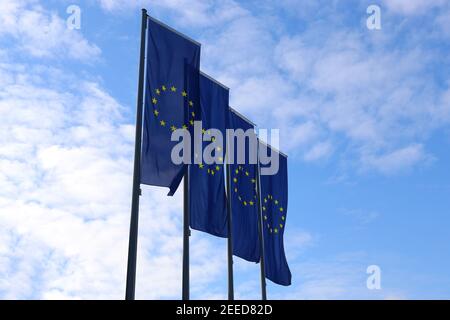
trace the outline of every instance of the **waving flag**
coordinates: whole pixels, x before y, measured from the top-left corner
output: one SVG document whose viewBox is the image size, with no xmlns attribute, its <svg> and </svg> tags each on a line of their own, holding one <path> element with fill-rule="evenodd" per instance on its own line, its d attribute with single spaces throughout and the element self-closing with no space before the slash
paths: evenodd
<svg viewBox="0 0 450 320">
<path fill-rule="evenodd" d="M 177 129 L 192 129 L 194 116 L 199 104 L 199 79 L 200 45 L 150 17 L 148 23 L 148 37 L 146 83 L 143 137 L 141 165 L 141 183 L 151 185 L 166 187 L 170 188 L 169 196 L 174 194 L 185 172 L 186 164 L 174 164 L 171 159 L 172 148 L 179 142 L 171 142 L 171 133 Z"/>
<path fill-rule="evenodd" d="M 273 175 L 260 175 L 262 209 L 265 262 L 265 273 L 266 277 L 275 283 L 286 286 L 291 284 L 291 273 L 285 255 L 283 239 L 286 222 L 288 201 L 287 158 L 270 147 L 260 143 L 260 148 L 266 150 L 270 153 L 277 153 L 279 156 L 279 169 L 277 174 Z"/>
<path fill-rule="evenodd" d="M 223 154 L 225 154 L 225 150 L 217 150 L 222 154 L 217 156 L 220 163 L 212 164 L 201 163 L 190 165 L 189 183 L 190 223 L 191 228 L 212 234 L 221 237 L 227 237 L 227 221 L 226 200 L 224 182 L 224 177 Z M 211 127 L 220 130 L 223 136 L 225 136 L 227 118 L 228 114 L 229 90 L 204 74 L 200 74 L 200 103 L 203 132 L 207 133 Z M 203 142 L 204 146 L 210 142 Z"/>
<path fill-rule="evenodd" d="M 249 156 L 250 138 L 245 138 L 245 163 L 239 164 L 237 154 L 238 148 L 237 139 L 234 139 L 234 156 L 232 160 L 233 164 L 230 165 L 231 183 L 231 199 L 232 215 L 233 249 L 233 254 L 251 262 L 260 262 L 260 251 L 258 227 L 257 182 L 257 164 L 249 164 Z M 245 131 L 249 129 L 253 132 L 252 138 L 256 139 L 254 131 L 254 126 L 244 119 L 234 111 L 230 109 L 229 116 L 229 123 L 228 128 L 236 130 L 241 129 Z"/>
</svg>

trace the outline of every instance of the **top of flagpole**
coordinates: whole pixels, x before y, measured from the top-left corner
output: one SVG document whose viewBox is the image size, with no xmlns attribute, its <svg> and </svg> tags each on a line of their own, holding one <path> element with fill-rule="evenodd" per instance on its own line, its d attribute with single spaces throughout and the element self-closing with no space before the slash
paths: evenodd
<svg viewBox="0 0 450 320">
<path fill-rule="evenodd" d="M 200 43 L 186 35 L 174 29 L 166 24 L 147 14 L 147 17 L 154 22 L 171 31 L 182 37 L 191 42 L 199 46 L 201 46 L 201 43 Z M 141 9 L 144 11 L 145 10 L 145 13 L 147 12 L 146 9 L 145 9 Z"/>
</svg>

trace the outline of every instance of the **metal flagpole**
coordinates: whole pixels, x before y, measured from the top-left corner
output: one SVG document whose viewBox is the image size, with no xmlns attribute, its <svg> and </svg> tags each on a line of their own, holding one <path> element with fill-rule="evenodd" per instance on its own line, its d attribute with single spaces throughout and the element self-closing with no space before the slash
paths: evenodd
<svg viewBox="0 0 450 320">
<path fill-rule="evenodd" d="M 257 155 L 258 162 L 257 167 L 257 190 L 258 212 L 258 217 L 259 221 L 258 226 L 260 245 L 261 258 L 260 262 L 261 278 L 261 288 L 262 300 L 267 300 L 266 286 L 264 257 L 265 257 L 264 245 L 263 228 L 262 210 L 261 195 L 260 171 L 259 152 L 259 140 L 258 138 Z"/>
<path fill-rule="evenodd" d="M 137 258 L 138 225 L 139 207 L 139 197 L 141 192 L 140 187 L 140 172 L 141 150 L 142 121 L 143 107 L 144 81 L 145 57 L 146 43 L 147 13 L 146 9 L 142 9 L 141 41 L 140 48 L 140 59 L 139 72 L 138 91 L 137 104 L 136 121 L 135 144 L 134 167 L 133 182 L 132 199 L 131 214 L 129 239 L 128 260 L 126 286 L 126 300 L 135 300 L 135 295 L 136 266 Z"/>
<path fill-rule="evenodd" d="M 190 300 L 190 278 L 189 263 L 190 265 L 189 256 L 189 239 L 190 235 L 189 206 L 190 206 L 189 199 L 189 166 L 187 163 L 185 167 L 186 172 L 185 172 L 183 180 L 183 245 L 182 277 L 182 300 Z M 185 58 L 184 63 L 184 87 L 187 88 L 187 79 L 186 79 L 188 60 L 187 62 Z M 184 111 L 184 115 L 186 119 L 189 117 L 189 113 L 188 109 L 185 105 Z M 191 147 L 185 140 L 183 140 L 185 144 L 184 146 L 186 150 Z M 185 104 L 188 103 L 185 100 Z"/>
<path fill-rule="evenodd" d="M 233 264 L 232 229 L 232 219 L 231 196 L 231 166 L 228 162 L 226 169 L 226 178 L 227 198 L 228 230 L 228 240 L 227 238 L 228 251 L 228 300 L 234 300 L 234 289 L 233 268 Z"/>
<path fill-rule="evenodd" d="M 189 239 L 190 235 L 189 220 L 189 194 L 188 190 L 189 184 L 189 166 L 186 166 L 186 172 L 184 176 L 183 205 L 183 252 L 182 289 L 182 300 L 190 300 L 189 283 Z"/>
</svg>

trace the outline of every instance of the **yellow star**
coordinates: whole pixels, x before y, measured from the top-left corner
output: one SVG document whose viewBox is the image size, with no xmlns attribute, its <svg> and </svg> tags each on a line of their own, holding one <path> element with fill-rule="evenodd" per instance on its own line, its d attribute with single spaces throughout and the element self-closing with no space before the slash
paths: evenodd
<svg viewBox="0 0 450 320">
<path fill-rule="evenodd" d="M 280 228 L 283 228 L 283 225 L 281 224 L 279 224 Z"/>
<path fill-rule="evenodd" d="M 276 227 L 274 230 L 274 233 L 278 233 L 278 229 Z"/>
<path fill-rule="evenodd" d="M 237 192 L 239 190 L 236 188 L 235 187 L 234 192 Z"/>
<path fill-rule="evenodd" d="M 155 91 L 157 95 L 161 95 L 159 94 L 161 93 L 159 89 L 156 89 Z"/>
<path fill-rule="evenodd" d="M 221 151 L 222 150 L 221 147 L 217 147 L 217 151 Z"/>
<path fill-rule="evenodd" d="M 247 170 L 245 173 L 246 176 L 249 176 L 249 172 Z"/>
<path fill-rule="evenodd" d="M 270 229 L 270 233 L 274 232 L 273 231 L 271 227 Z"/>
<path fill-rule="evenodd" d="M 170 129 L 172 130 L 170 131 L 175 131 L 177 129 L 173 124 Z"/>
<path fill-rule="evenodd" d="M 202 134 L 205 134 L 206 132 L 206 130 L 204 129 L 202 129 Z"/>
<path fill-rule="evenodd" d="M 264 220 L 267 220 L 269 218 L 266 216 L 264 216 Z"/>
<path fill-rule="evenodd" d="M 281 218 L 284 222 L 285 218 L 283 215 Z"/>
<path fill-rule="evenodd" d="M 204 165 L 203 164 L 199 164 L 199 168 L 202 169 L 204 168 Z"/>
<path fill-rule="evenodd" d="M 245 201 L 242 203 L 246 206 L 247 206 L 247 202 Z"/>
<path fill-rule="evenodd" d="M 192 117 L 195 117 L 195 112 L 191 112 Z"/>
<path fill-rule="evenodd" d="M 218 157 L 219 162 L 223 163 L 221 162 L 223 162 L 223 157 Z"/>
<path fill-rule="evenodd" d="M 189 121 L 189 122 L 192 127 L 194 125 L 194 121 L 192 120 Z"/>
<path fill-rule="evenodd" d="M 171 89 L 172 92 L 176 92 L 176 90 L 177 90 L 175 86 L 172 86 Z"/>
<path fill-rule="evenodd" d="M 189 101 L 189 106 L 192 107 L 194 105 L 192 101 Z"/>
<path fill-rule="evenodd" d="M 267 199 L 265 198 L 264 197 L 264 202 L 267 203 Z"/>
<path fill-rule="evenodd" d="M 256 183 L 256 179 L 251 179 L 251 181 L 252 183 Z"/>
<path fill-rule="evenodd" d="M 209 174 L 211 170 L 209 169 L 207 170 L 208 174 Z"/>
<path fill-rule="evenodd" d="M 183 91 L 182 94 L 183 97 L 186 97 L 187 96 L 187 92 L 185 91 Z"/>
<path fill-rule="evenodd" d="M 242 198 L 240 196 L 238 197 L 239 201 L 242 201 Z"/>
<path fill-rule="evenodd" d="M 215 173 L 215 171 L 213 170 L 211 170 L 211 174 L 214 175 Z"/>
<path fill-rule="evenodd" d="M 153 112 L 155 116 L 158 116 L 159 115 L 159 111 L 158 110 L 154 110 L 154 112 Z"/>
<path fill-rule="evenodd" d="M 182 129 L 187 129 L 187 127 L 188 126 L 184 125 L 183 124 Z"/>
<path fill-rule="evenodd" d="M 279 212 L 281 212 L 285 211 L 284 210 L 281 206 L 279 210 L 281 211 Z"/>
<path fill-rule="evenodd" d="M 155 98 L 153 98 L 152 101 L 153 104 L 157 104 L 157 99 Z"/>
<path fill-rule="evenodd" d="M 237 168 L 235 171 L 235 172 L 237 175 L 239 171 L 238 170 Z"/>
<path fill-rule="evenodd" d="M 278 204 L 278 200 L 276 200 L 273 202 L 277 205 Z"/>
<path fill-rule="evenodd" d="M 165 126 L 166 124 L 167 123 L 163 120 L 161 120 L 160 123 L 161 126 Z"/>
<path fill-rule="evenodd" d="M 237 178 L 233 178 L 233 182 L 236 183 L 237 183 Z"/>
<path fill-rule="evenodd" d="M 252 205 L 255 203 L 252 201 L 250 201 L 249 204 Z"/>
<path fill-rule="evenodd" d="M 262 207 L 263 211 L 266 211 L 266 207 L 264 206 Z"/>
<path fill-rule="evenodd" d="M 220 170 L 220 166 L 217 165 L 215 168 L 217 172 L 218 171 Z"/>
<path fill-rule="evenodd" d="M 166 91 L 167 89 L 165 85 L 163 85 L 162 88 L 163 91 Z"/>
</svg>

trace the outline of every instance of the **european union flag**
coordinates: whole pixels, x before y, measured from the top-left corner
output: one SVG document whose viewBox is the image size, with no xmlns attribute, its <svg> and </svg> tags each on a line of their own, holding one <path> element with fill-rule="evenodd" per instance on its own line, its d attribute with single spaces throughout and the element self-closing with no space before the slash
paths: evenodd
<svg viewBox="0 0 450 320">
<path fill-rule="evenodd" d="M 251 129 L 252 134 L 245 139 L 245 146 L 238 148 L 238 143 L 239 139 L 234 139 L 234 156 L 230 165 L 231 183 L 231 195 L 233 246 L 233 254 L 248 261 L 255 262 L 260 262 L 260 251 L 258 225 L 257 181 L 257 164 L 250 164 L 250 154 L 251 140 L 256 141 L 256 136 L 254 132 L 254 126 L 230 109 L 228 129 L 241 129 L 245 131 Z M 245 163 L 238 163 L 237 151 L 245 153 Z M 256 145 L 253 145 L 254 151 L 256 150 Z M 230 144 L 228 148 L 230 151 Z"/>
<path fill-rule="evenodd" d="M 171 133 L 177 129 L 191 129 L 193 125 L 193 111 L 198 110 L 199 98 L 199 79 L 200 45 L 150 17 L 148 23 L 148 37 L 146 83 L 143 136 L 141 166 L 141 183 L 151 185 L 166 187 L 170 188 L 169 195 L 173 195 L 178 187 L 186 168 L 185 164 L 174 164 L 171 159 L 172 148 L 179 142 L 171 142 Z"/>
<path fill-rule="evenodd" d="M 268 154 L 276 152 L 279 156 L 279 169 L 277 173 L 273 175 L 260 175 L 263 227 L 264 245 L 265 261 L 265 273 L 266 277 L 275 283 L 287 286 L 291 284 L 291 273 L 285 255 L 283 237 L 286 223 L 288 200 L 287 158 L 270 147 L 260 143 L 260 147 L 265 151 L 267 147 Z"/>
<path fill-rule="evenodd" d="M 189 184 L 190 224 L 191 228 L 221 237 L 227 237 L 227 220 L 226 199 L 224 181 L 224 177 L 223 154 L 225 154 L 225 150 L 217 150 L 219 154 L 215 155 L 219 163 L 212 164 L 200 163 L 190 165 Z M 208 132 L 210 128 L 220 130 L 223 136 L 225 136 L 229 102 L 229 90 L 211 79 L 207 76 L 201 73 L 200 78 L 200 104 L 202 125 L 204 134 Z M 203 142 L 204 146 L 211 142 Z"/>
</svg>

